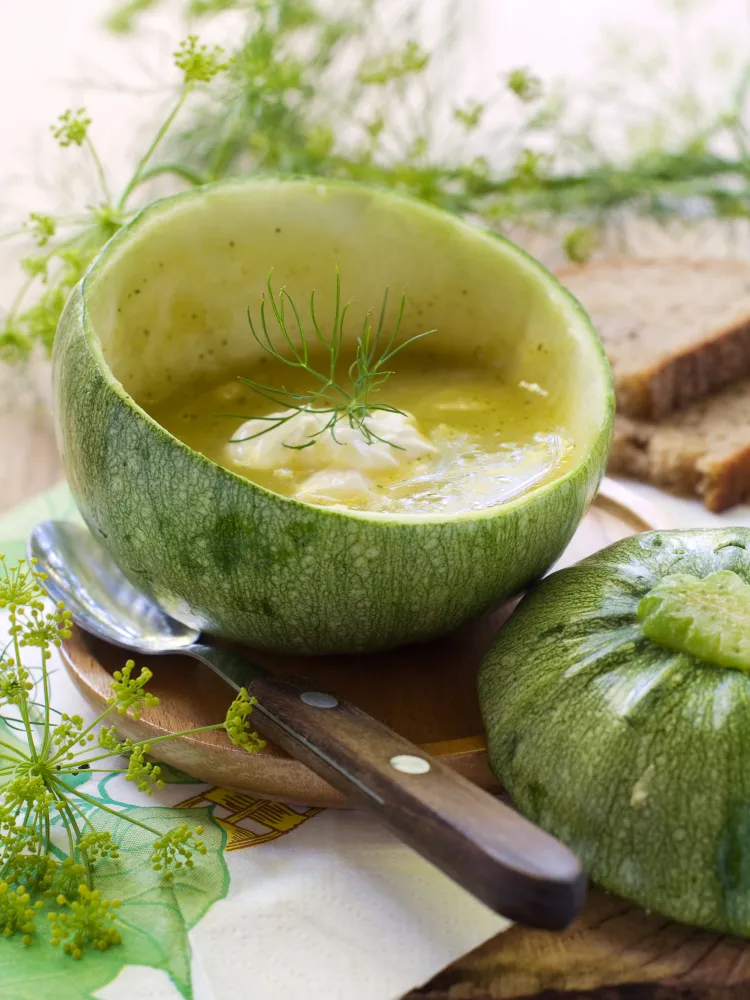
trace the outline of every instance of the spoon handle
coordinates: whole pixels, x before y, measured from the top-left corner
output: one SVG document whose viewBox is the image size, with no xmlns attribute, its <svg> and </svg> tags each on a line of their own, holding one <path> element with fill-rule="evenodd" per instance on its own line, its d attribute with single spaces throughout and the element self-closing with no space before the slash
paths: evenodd
<svg viewBox="0 0 750 1000">
<path fill-rule="evenodd" d="M 562 929 L 577 915 L 585 897 L 585 877 L 577 859 L 567 848 L 507 806 L 356 707 L 331 694 L 319 691 L 311 681 L 269 674 L 231 650 L 196 643 L 189 651 L 214 669 L 235 688 L 245 686 L 258 702 L 252 721 L 258 730 L 347 796 L 351 803 L 369 810 L 398 837 L 498 913 L 523 924 L 548 929 Z"/>
</svg>

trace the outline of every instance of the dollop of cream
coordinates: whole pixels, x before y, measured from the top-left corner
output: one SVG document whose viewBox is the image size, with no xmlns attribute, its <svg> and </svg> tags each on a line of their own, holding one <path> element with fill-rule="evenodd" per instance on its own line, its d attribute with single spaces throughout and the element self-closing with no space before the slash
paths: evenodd
<svg viewBox="0 0 750 1000">
<path fill-rule="evenodd" d="M 298 499 L 312 502 L 333 501 L 344 504 L 358 501 L 365 497 L 372 495 L 373 481 L 356 470 L 347 469 L 341 470 L 330 469 L 315 473 L 304 481 L 295 494 Z"/>
<path fill-rule="evenodd" d="M 290 410 L 269 414 L 270 418 L 286 421 L 274 427 L 270 419 L 250 419 L 240 426 L 226 447 L 228 457 L 234 464 L 249 469 L 289 469 L 297 472 L 311 470 L 313 474 L 303 481 L 295 493 L 301 500 L 343 502 L 361 499 L 371 493 L 376 481 L 389 480 L 406 474 L 415 461 L 437 455 L 438 449 L 419 429 L 413 416 L 407 413 L 373 410 L 367 420 L 367 428 L 374 438 L 368 441 L 360 428 L 351 426 L 346 417 L 338 420 L 334 433 L 324 429 L 330 419 L 331 413 L 313 409 Z"/>
</svg>

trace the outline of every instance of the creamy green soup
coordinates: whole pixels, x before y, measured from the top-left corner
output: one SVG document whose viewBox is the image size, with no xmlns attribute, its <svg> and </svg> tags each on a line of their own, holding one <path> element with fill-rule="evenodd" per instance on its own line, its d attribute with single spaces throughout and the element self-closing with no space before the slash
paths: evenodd
<svg viewBox="0 0 750 1000">
<path fill-rule="evenodd" d="M 465 361 L 401 356 L 394 374 L 371 399 L 403 411 L 405 416 L 374 410 L 367 424 L 379 438 L 368 443 L 343 420 L 308 443 L 329 418 L 312 410 L 293 416 L 277 427 L 283 412 L 238 380 L 234 371 L 209 385 L 201 384 L 147 407 L 152 417 L 176 437 L 218 464 L 277 493 L 312 503 L 361 510 L 441 515 L 492 507 L 560 474 L 573 448 L 562 419 L 562 406 L 552 387 L 522 382 L 510 384 L 497 369 L 467 367 Z M 310 392 L 309 376 L 267 358 L 242 373 L 247 379 L 301 393 Z M 280 413 L 279 420 L 262 422 L 258 418 Z"/>
</svg>

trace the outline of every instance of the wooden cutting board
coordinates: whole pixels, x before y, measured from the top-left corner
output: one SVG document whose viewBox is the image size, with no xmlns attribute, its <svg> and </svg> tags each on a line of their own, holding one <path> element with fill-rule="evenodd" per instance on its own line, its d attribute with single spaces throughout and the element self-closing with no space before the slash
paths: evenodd
<svg viewBox="0 0 750 1000">
<path fill-rule="evenodd" d="M 498 783 L 489 770 L 475 683 L 477 667 L 492 638 L 512 610 L 512 601 L 458 632 L 434 642 L 381 654 L 314 658 L 247 651 L 248 655 L 274 672 L 311 676 L 317 689 L 329 690 L 346 698 L 488 790 L 498 790 Z M 262 752 L 251 756 L 231 745 L 223 732 L 210 732 L 154 744 L 153 755 L 199 779 L 259 797 L 316 806 L 345 806 L 340 794 L 310 770 L 270 743 Z M 149 665 L 155 675 L 148 688 L 161 699 L 158 707 L 144 713 L 139 722 L 128 717 L 116 719 L 119 732 L 134 739 L 150 739 L 222 721 L 233 695 L 230 688 L 206 666 L 184 656 L 137 657 L 137 663 Z M 606 480 L 597 499 L 560 562 L 567 565 L 633 532 L 667 526 L 661 513 L 618 484 Z M 122 666 L 127 654 L 121 649 L 90 638 L 77 629 L 62 649 L 64 661 L 80 691 L 95 710 L 101 711 L 109 694 L 112 672 Z"/>
<path fill-rule="evenodd" d="M 616 897 L 593 889 L 583 916 L 564 932 L 553 933 L 514 927 L 462 958 L 422 987 L 409 993 L 403 1000 L 599 1000 L 748 1000 L 750 996 L 750 942 L 675 923 L 644 911 Z"/>
</svg>

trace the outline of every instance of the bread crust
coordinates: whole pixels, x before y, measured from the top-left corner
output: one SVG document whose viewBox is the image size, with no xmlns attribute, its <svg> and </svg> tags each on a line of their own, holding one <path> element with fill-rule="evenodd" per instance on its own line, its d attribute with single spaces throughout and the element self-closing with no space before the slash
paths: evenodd
<svg viewBox="0 0 750 1000">
<path fill-rule="evenodd" d="M 714 330 L 700 340 L 684 346 L 658 362 L 645 365 L 636 373 L 619 373 L 614 369 L 617 404 L 620 412 L 632 418 L 657 420 L 750 374 L 750 310 L 732 322 Z M 556 274 L 564 284 L 568 278 L 644 268 L 683 265 L 693 278 L 694 272 L 709 272 L 713 269 L 741 272 L 750 279 L 750 265 L 746 262 L 732 259 L 696 261 L 673 259 L 631 259 L 623 258 L 562 269 Z"/>
<path fill-rule="evenodd" d="M 750 498 L 750 424 L 748 428 L 748 441 L 722 457 L 713 459 L 705 446 L 695 440 L 689 430 L 670 429 L 668 435 L 659 434 L 660 425 L 618 416 L 608 470 L 612 474 L 620 474 L 651 483 L 676 495 L 700 497 L 708 510 L 719 513 Z M 750 389 L 747 402 L 750 408 Z"/>
</svg>

